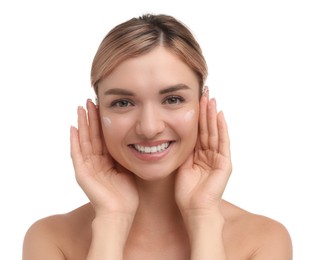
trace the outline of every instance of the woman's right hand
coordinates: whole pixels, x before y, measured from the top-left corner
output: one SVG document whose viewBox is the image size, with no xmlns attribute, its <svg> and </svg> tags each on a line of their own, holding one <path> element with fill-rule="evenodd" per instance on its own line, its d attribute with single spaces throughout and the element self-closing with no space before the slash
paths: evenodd
<svg viewBox="0 0 313 260">
<path fill-rule="evenodd" d="M 78 129 L 71 126 L 71 155 L 74 167 L 76 179 L 94 207 L 96 215 L 112 216 L 117 215 L 134 216 L 138 206 L 139 201 L 138 194 L 134 177 L 131 173 L 126 172 L 117 172 L 115 162 L 109 154 L 106 148 L 102 135 L 100 124 L 98 109 L 91 100 L 87 100 L 87 111 L 82 107 L 78 107 Z"/>
</svg>

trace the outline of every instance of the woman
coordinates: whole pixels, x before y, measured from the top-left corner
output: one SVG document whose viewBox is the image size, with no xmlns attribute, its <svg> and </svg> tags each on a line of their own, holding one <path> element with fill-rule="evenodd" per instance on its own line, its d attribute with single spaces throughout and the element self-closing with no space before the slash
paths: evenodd
<svg viewBox="0 0 313 260">
<path fill-rule="evenodd" d="M 290 237 L 284 226 L 274 220 L 250 213 L 223 200 L 222 195 L 232 170 L 227 126 L 222 112 L 217 112 L 215 99 L 208 97 L 208 89 L 204 86 L 207 75 L 207 66 L 199 45 L 190 32 L 183 24 L 172 17 L 164 15 L 145 15 L 121 24 L 112 29 L 103 40 L 95 56 L 91 72 L 91 78 L 97 97 L 97 105 L 87 99 L 87 114 L 83 107 L 78 107 L 78 129 L 71 127 L 71 153 L 77 181 L 91 202 L 64 215 L 51 216 L 38 221 L 30 228 L 25 237 L 23 255 L 23 260 L 52 259 L 56 260 L 137 259 L 194 259 L 241 259 L 280 259 L 285 260 L 292 259 L 292 249 Z"/>
</svg>

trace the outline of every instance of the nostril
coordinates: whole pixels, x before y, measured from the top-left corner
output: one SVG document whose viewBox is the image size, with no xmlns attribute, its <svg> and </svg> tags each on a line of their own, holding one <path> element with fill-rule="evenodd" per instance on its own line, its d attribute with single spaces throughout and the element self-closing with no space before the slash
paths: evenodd
<svg viewBox="0 0 313 260">
<path fill-rule="evenodd" d="M 137 121 L 136 126 L 136 131 L 138 135 L 142 135 L 146 138 L 152 138 L 159 134 L 163 132 L 165 128 L 165 124 L 162 118 L 160 117 L 155 113 L 151 114 L 145 113 L 145 115 Z"/>
</svg>

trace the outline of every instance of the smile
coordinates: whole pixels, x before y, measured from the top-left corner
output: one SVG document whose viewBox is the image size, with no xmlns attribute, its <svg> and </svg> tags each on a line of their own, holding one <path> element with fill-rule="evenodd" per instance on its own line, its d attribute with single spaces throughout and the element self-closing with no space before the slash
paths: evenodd
<svg viewBox="0 0 313 260">
<path fill-rule="evenodd" d="M 166 142 L 164 143 L 159 145 L 153 146 L 143 146 L 136 144 L 133 145 L 134 149 L 141 153 L 148 154 L 159 153 L 165 150 L 170 146 L 170 142 Z"/>
</svg>

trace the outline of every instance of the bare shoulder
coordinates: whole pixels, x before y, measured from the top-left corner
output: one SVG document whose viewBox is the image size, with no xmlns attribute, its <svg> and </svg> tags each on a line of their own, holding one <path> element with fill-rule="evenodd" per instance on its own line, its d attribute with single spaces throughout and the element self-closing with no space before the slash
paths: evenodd
<svg viewBox="0 0 313 260">
<path fill-rule="evenodd" d="M 251 213 L 223 200 L 222 208 L 225 219 L 225 230 L 224 234 L 227 251 L 232 252 L 230 255 L 234 255 L 239 256 L 231 259 L 251 259 L 255 260 L 262 259 L 273 259 L 292 260 L 292 242 L 288 231 L 284 225 L 276 220 L 260 215 Z"/>
<path fill-rule="evenodd" d="M 93 210 L 89 203 L 68 213 L 50 216 L 39 220 L 32 224 L 25 235 L 23 247 L 23 260 L 32 260 L 47 259 L 47 255 L 51 259 L 59 260 L 68 259 L 78 259 L 76 255 L 86 255 L 87 254 L 91 238 L 91 230 L 90 228 L 93 217 Z"/>
</svg>

